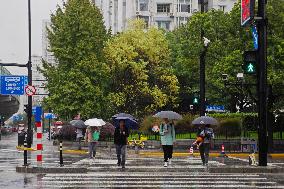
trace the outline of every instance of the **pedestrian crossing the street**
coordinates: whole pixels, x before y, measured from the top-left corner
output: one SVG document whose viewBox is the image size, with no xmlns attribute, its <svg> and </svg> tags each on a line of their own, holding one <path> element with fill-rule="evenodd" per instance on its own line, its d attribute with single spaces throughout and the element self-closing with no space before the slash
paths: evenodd
<svg viewBox="0 0 284 189">
<path fill-rule="evenodd" d="M 127 160 L 127 165 L 125 169 L 118 167 L 115 159 L 102 159 L 98 158 L 94 160 L 83 159 L 73 164 L 74 166 L 83 167 L 88 167 L 89 172 L 82 174 L 46 174 L 39 183 L 42 188 L 247 188 L 284 188 L 273 181 L 260 174 L 236 174 L 214 173 L 209 173 L 205 167 L 200 165 L 200 158 L 182 159 L 174 159 L 172 165 L 166 168 L 162 166 L 161 159 L 156 158 L 131 158 Z M 208 166 L 223 166 L 218 162 L 214 161 L 210 161 Z"/>
</svg>

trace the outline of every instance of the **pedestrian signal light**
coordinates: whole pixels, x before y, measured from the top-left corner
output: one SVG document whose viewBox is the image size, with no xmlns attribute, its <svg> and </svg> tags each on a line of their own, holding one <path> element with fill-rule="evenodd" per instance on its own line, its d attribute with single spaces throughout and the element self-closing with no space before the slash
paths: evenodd
<svg viewBox="0 0 284 189">
<path fill-rule="evenodd" d="M 244 72 L 248 74 L 255 74 L 256 72 L 256 67 L 255 62 L 247 62 L 246 64 L 245 62 L 244 68 Z"/>
<path fill-rule="evenodd" d="M 199 99 L 196 97 L 194 97 L 193 100 L 193 104 L 198 104 L 199 103 Z"/>
<path fill-rule="evenodd" d="M 257 66 L 256 51 L 245 51 L 244 54 L 244 60 L 243 69 L 245 74 L 256 74 L 257 70 Z"/>
</svg>

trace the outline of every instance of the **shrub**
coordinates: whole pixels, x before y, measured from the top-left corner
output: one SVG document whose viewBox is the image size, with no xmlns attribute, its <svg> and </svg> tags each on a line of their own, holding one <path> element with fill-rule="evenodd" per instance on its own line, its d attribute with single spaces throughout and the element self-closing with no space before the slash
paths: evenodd
<svg viewBox="0 0 284 189">
<path fill-rule="evenodd" d="M 58 138 L 64 140 L 76 140 L 76 128 L 70 125 L 63 125 L 59 132 L 59 134 Z"/>
<path fill-rule="evenodd" d="M 191 123 L 195 117 L 193 116 L 195 115 L 188 114 L 183 116 L 183 119 L 177 121 L 175 125 L 175 130 L 177 134 L 182 133 L 196 132 L 198 128 L 196 127 L 198 126 L 193 126 Z"/>
<path fill-rule="evenodd" d="M 147 132 L 152 132 L 152 127 L 155 125 L 159 125 L 161 124 L 161 120 L 152 116 L 149 116 L 145 117 L 141 123 L 139 130 L 143 132 L 149 133 Z"/>
<path fill-rule="evenodd" d="M 237 118 L 230 118 L 220 121 L 220 126 L 215 129 L 215 133 L 217 133 L 221 135 L 231 137 L 240 136 L 241 134 L 241 120 Z"/>
<path fill-rule="evenodd" d="M 109 138 L 114 136 L 115 126 L 114 126 L 110 123 L 107 122 L 107 124 L 101 127 L 100 132 L 100 140 L 103 141 L 104 141 Z"/>
</svg>

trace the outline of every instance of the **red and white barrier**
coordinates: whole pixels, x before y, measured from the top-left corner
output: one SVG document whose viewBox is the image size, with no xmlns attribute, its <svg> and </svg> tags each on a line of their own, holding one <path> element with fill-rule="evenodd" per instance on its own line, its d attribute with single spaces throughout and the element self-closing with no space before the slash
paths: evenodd
<svg viewBox="0 0 284 189">
<path fill-rule="evenodd" d="M 42 159 L 43 161 L 42 154 L 43 147 L 42 140 L 43 136 L 42 129 L 42 122 L 36 122 L 35 124 L 37 128 L 37 135 L 36 133 L 37 139 L 37 147 L 36 145 L 37 153 L 37 163 L 39 166 L 42 165 Z"/>
</svg>

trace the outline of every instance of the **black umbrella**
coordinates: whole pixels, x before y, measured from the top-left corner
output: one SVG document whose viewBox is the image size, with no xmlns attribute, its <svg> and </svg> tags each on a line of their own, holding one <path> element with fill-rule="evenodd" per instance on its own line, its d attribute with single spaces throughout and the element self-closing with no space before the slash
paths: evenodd
<svg viewBox="0 0 284 189">
<path fill-rule="evenodd" d="M 199 117 L 195 119 L 192 121 L 192 125 L 218 125 L 218 121 L 214 118 L 207 116 L 202 116 L 200 117 Z"/>
<path fill-rule="evenodd" d="M 85 125 L 84 121 L 80 120 L 74 120 L 70 121 L 70 124 L 75 127 L 77 128 L 84 129 L 82 128 L 87 128 L 87 125 Z"/>
</svg>

